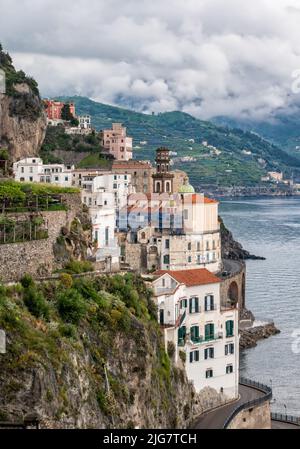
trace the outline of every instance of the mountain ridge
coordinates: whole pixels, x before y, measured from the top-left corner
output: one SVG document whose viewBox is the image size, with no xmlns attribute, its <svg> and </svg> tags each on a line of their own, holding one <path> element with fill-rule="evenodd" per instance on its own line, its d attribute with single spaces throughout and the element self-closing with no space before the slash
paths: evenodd
<svg viewBox="0 0 300 449">
<path fill-rule="evenodd" d="M 300 159 L 291 156 L 273 144 L 250 132 L 239 129 L 226 128 L 208 121 L 200 120 L 185 112 L 177 111 L 154 114 L 145 114 L 116 106 L 99 103 L 86 97 L 75 96 L 71 97 L 56 97 L 62 101 L 75 101 L 77 114 L 91 114 L 93 125 L 97 130 L 109 128 L 113 122 L 122 122 L 128 129 L 128 134 L 134 138 L 134 158 L 154 160 L 155 149 L 161 146 L 166 146 L 177 155 L 175 159 L 175 167 L 187 171 L 193 183 L 200 184 L 229 185 L 257 185 L 266 172 L 272 170 L 284 171 L 287 177 L 293 173 L 300 176 Z M 221 153 L 204 145 L 205 140 L 210 145 L 217 148 Z M 182 162 L 182 158 L 188 159 Z"/>
</svg>

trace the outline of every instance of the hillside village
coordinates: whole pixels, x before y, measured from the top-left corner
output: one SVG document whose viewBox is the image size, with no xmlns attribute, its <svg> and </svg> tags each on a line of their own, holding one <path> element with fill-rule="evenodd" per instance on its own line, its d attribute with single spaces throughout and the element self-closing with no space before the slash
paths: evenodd
<svg viewBox="0 0 300 449">
<path fill-rule="evenodd" d="M 0 326 L 7 334 L 7 364 L 15 376 L 11 358 L 12 335 L 35 326 L 29 335 L 43 340 L 43 334 L 52 338 L 51 321 L 66 320 L 58 328 L 66 338 L 73 338 L 79 331 L 81 322 L 92 322 L 92 309 L 101 316 L 100 324 L 107 320 L 108 332 L 129 332 L 130 326 L 137 326 L 133 334 L 144 327 L 147 340 L 151 325 L 158 342 L 158 349 L 151 350 L 159 360 L 156 367 L 160 391 L 169 388 L 166 403 L 176 402 L 177 422 L 173 416 L 173 427 L 191 425 L 203 412 L 239 399 L 239 322 L 252 327 L 254 317 L 246 308 L 246 271 L 244 261 L 222 257 L 222 235 L 217 200 L 196 192 L 185 171 L 173 168 L 170 149 L 163 146 L 156 149 L 155 162 L 134 159 L 133 139 L 120 122 L 98 133 L 93 129 L 92 118 L 87 114 L 77 116 L 75 104 L 45 99 L 42 112 L 48 128 L 57 129 L 69 136 L 94 139 L 101 147 L 101 165 L 87 168 L 68 164 L 44 162 L 36 148 L 30 154 L 29 145 L 23 157 L 12 153 L 2 145 L 2 178 L 0 182 L 0 273 L 3 303 L 0 309 Z M 63 408 L 54 408 L 56 381 L 49 386 L 48 403 L 37 394 L 30 406 L 27 397 L 32 386 L 27 386 L 25 411 L 38 411 L 45 426 L 49 428 L 56 412 L 56 426 L 64 419 L 72 426 L 114 425 L 116 418 L 121 425 L 122 419 L 116 411 L 119 400 L 134 427 L 147 425 L 147 419 L 156 427 L 172 424 L 161 413 L 159 406 L 151 405 L 158 415 L 149 416 L 145 410 L 141 411 L 141 398 L 128 391 L 130 382 L 107 349 L 105 355 L 92 349 L 90 342 L 89 350 L 95 363 L 107 356 L 102 380 L 91 374 L 87 389 L 96 382 L 98 390 L 97 414 L 94 402 L 73 419 L 70 410 L 71 392 L 60 392 Z M 271 419 L 269 404 L 270 396 L 267 391 L 251 410 L 241 408 L 243 419 L 238 415 L 231 415 L 225 427 L 255 426 L 270 427 Z M 0 387 L 11 392 L 0 399 L 0 412 L 11 420 L 20 413 L 20 396 L 12 394 L 3 373 L 0 378 Z M 173 396 L 179 382 L 182 389 L 190 389 L 186 396 L 190 401 L 184 412 L 170 392 L 172 386 Z M 24 316 L 24 329 L 12 324 L 12 316 L 7 315 L 14 300 L 18 304 L 20 316 Z M 126 346 L 120 333 L 120 344 L 125 350 L 118 356 L 121 364 L 130 364 L 130 360 L 124 360 L 125 354 L 134 352 L 133 346 Z M 32 349 L 29 355 L 24 347 L 19 357 L 28 357 L 34 366 L 41 354 Z M 40 383 L 51 384 L 45 373 L 39 373 Z M 122 388 L 116 385 L 118 374 L 125 381 Z M 70 373 L 75 386 L 78 373 Z M 97 341 L 98 335 L 93 333 L 87 337 Z M 176 373 L 171 387 L 171 371 Z M 22 390 L 23 386 L 17 385 L 16 391 Z M 211 146 L 210 151 L 219 151 Z"/>
</svg>

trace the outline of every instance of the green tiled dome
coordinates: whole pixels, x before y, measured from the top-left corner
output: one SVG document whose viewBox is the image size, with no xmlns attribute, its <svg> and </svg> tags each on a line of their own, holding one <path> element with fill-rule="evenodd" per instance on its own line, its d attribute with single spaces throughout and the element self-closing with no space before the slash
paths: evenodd
<svg viewBox="0 0 300 449">
<path fill-rule="evenodd" d="M 193 186 L 189 184 L 184 184 L 186 185 L 182 185 L 179 189 L 179 193 L 195 193 L 194 187 Z"/>
</svg>

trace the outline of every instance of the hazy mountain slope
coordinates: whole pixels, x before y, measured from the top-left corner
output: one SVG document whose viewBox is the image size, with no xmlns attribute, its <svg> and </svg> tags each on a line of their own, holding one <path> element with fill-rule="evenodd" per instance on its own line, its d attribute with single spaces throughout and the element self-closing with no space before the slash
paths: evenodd
<svg viewBox="0 0 300 449">
<path fill-rule="evenodd" d="M 264 138 L 275 144 L 295 157 L 300 159 L 300 148 L 295 148 L 300 146 L 300 110 L 294 108 L 292 112 L 284 111 L 278 111 L 271 116 L 270 116 L 269 120 L 258 121 L 250 120 L 242 120 L 225 117 L 217 117 L 211 120 L 218 125 L 228 126 L 235 129 L 237 127 L 247 131 L 251 131 L 257 133 Z"/>
<path fill-rule="evenodd" d="M 84 97 L 65 97 L 60 99 L 76 102 L 77 114 L 88 114 L 92 115 L 94 127 L 99 130 L 108 127 L 114 122 L 122 122 L 128 129 L 129 135 L 134 136 L 134 154 L 136 158 L 145 159 L 153 159 L 155 149 L 160 146 L 166 146 L 178 154 L 174 158 L 176 167 L 180 167 L 188 172 L 193 182 L 197 184 L 252 185 L 259 182 L 262 174 L 271 169 L 282 169 L 288 174 L 300 171 L 300 160 L 293 158 L 278 148 L 255 134 L 237 129 L 230 129 L 196 119 L 188 114 L 176 111 L 152 115 L 148 115 L 116 107 L 94 102 Z M 203 140 L 218 148 L 222 154 L 211 154 L 211 150 L 202 145 Z M 178 158 L 190 156 L 195 160 L 181 162 Z M 251 151 L 250 155 L 243 154 L 243 150 Z"/>
</svg>

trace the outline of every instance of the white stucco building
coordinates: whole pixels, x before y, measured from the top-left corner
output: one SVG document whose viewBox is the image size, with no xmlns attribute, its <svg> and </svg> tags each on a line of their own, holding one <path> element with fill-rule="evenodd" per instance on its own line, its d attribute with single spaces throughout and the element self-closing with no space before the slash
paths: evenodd
<svg viewBox="0 0 300 449">
<path fill-rule="evenodd" d="M 181 350 L 186 356 L 185 367 L 188 378 L 192 381 L 197 392 L 208 386 L 225 394 L 229 399 L 238 398 L 239 368 L 238 311 L 236 306 L 222 308 L 220 300 L 220 279 L 206 269 L 195 269 L 193 270 L 171 271 L 161 271 L 156 273 L 158 277 L 153 283 L 154 298 L 158 307 L 158 320 L 164 329 L 166 346 L 168 342 L 173 342 L 175 349 L 175 361 L 179 363 Z"/>
<path fill-rule="evenodd" d="M 127 174 L 114 174 L 107 172 L 100 173 L 96 175 L 83 172 L 80 179 L 80 183 L 79 187 L 84 190 L 84 195 L 86 198 L 88 206 L 92 205 L 96 198 L 98 194 L 103 192 L 110 193 L 113 195 L 116 212 L 120 209 L 127 205 L 127 198 L 132 192 L 131 179 L 131 175 Z"/>
<path fill-rule="evenodd" d="M 23 182 L 27 182 L 48 183 L 56 185 L 63 187 L 72 187 L 72 171 L 74 170 L 74 166 L 67 166 L 63 164 L 44 164 L 42 159 L 37 157 L 23 159 L 13 164 L 13 170 L 14 176 L 16 181 Z"/>
<path fill-rule="evenodd" d="M 113 267 L 117 267 L 120 259 L 120 249 L 116 235 L 117 220 L 119 208 L 127 204 L 127 197 L 131 189 L 131 175 L 117 175 L 108 173 L 104 173 L 94 177 L 84 173 L 81 178 L 82 200 L 85 205 L 89 208 L 92 219 L 93 229 L 93 237 L 94 241 L 97 246 L 96 261 L 110 261 Z"/>
<path fill-rule="evenodd" d="M 155 269 L 174 270 L 205 268 L 214 273 L 220 272 L 222 263 L 221 258 L 221 247 L 220 226 L 218 216 L 218 202 L 203 195 L 191 192 L 172 194 L 132 195 L 129 199 L 129 208 L 121 211 L 120 220 L 120 227 L 125 230 L 130 226 L 131 232 L 128 236 L 128 244 L 140 244 L 146 252 L 147 260 L 141 268 L 141 272 Z"/>
</svg>

